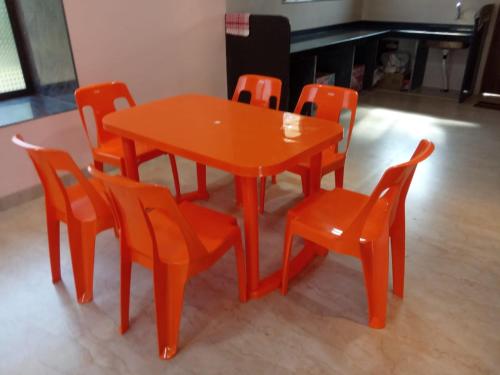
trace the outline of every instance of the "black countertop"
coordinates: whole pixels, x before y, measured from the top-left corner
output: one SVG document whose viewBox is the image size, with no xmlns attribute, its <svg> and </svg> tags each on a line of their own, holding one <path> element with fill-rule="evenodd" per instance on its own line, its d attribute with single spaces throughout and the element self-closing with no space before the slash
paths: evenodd
<svg viewBox="0 0 500 375">
<path fill-rule="evenodd" d="M 314 50 L 337 45 L 359 42 L 370 38 L 393 37 L 433 40 L 445 40 L 462 41 L 466 43 L 470 42 L 474 34 L 474 25 L 466 25 L 431 24 L 409 23 L 379 22 L 369 21 L 361 21 L 351 23 L 301 31 L 292 32 L 291 43 L 291 53 L 297 53 Z"/>
<path fill-rule="evenodd" d="M 351 31 L 343 30 L 333 30 L 331 31 L 323 32 L 312 35 L 307 39 L 295 41 L 291 40 L 291 53 L 295 53 L 310 50 L 346 43 L 373 37 L 385 36 L 388 32 L 388 30 L 349 30 Z"/>
</svg>

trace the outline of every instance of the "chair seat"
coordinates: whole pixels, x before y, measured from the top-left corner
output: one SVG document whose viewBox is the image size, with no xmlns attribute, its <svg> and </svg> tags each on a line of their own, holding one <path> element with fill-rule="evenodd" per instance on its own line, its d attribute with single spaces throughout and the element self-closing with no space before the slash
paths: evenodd
<svg viewBox="0 0 500 375">
<path fill-rule="evenodd" d="M 339 188 L 330 191 L 322 190 L 301 202 L 289 211 L 289 218 L 302 223 L 316 234 L 323 236 L 326 240 L 331 239 L 336 241 L 352 222 L 360 211 L 369 200 L 369 196 Z M 384 232 L 384 226 L 387 221 L 389 213 L 389 201 L 381 197 L 374 206 L 365 223 L 360 241 L 363 242 L 367 241 L 370 242 L 378 238 Z"/>
<path fill-rule="evenodd" d="M 214 256 L 216 259 L 220 251 L 225 251 L 232 242 L 231 232 L 238 230 L 236 218 L 186 201 L 179 204 L 179 208 L 182 213 L 208 252 L 207 257 Z M 173 221 L 160 211 L 152 211 L 149 215 L 155 231 L 156 235 L 159 252 L 162 262 L 169 264 L 181 264 L 192 263 L 197 260 L 190 260 L 187 245 L 177 225 Z"/>
<path fill-rule="evenodd" d="M 121 138 L 116 137 L 101 144 L 93 149 L 94 158 L 101 161 L 111 164 L 118 164 L 124 157 L 124 152 Z M 135 144 L 137 159 L 140 162 L 146 161 L 161 155 L 162 152 L 144 143 L 139 142 L 135 142 Z"/>
<path fill-rule="evenodd" d="M 328 173 L 342 167 L 345 160 L 345 153 L 341 153 L 337 152 L 332 148 L 328 148 L 322 152 L 322 174 Z M 290 168 L 290 171 L 301 174 L 304 172 L 308 172 L 310 168 L 310 160 L 304 160 L 294 167 Z"/>
</svg>

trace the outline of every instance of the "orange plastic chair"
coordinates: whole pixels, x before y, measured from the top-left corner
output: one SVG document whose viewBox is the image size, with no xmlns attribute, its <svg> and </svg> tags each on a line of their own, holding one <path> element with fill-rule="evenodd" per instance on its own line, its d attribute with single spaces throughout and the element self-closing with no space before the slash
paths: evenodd
<svg viewBox="0 0 500 375">
<path fill-rule="evenodd" d="M 307 104 L 315 106 L 315 111 L 314 116 L 322 119 L 339 122 L 340 117 L 342 110 L 346 109 L 350 110 L 350 119 L 346 146 L 343 152 L 338 152 L 338 146 L 336 145 L 325 150 L 322 154 L 322 176 L 335 171 L 335 187 L 343 187 L 345 161 L 349 147 L 355 122 L 358 99 L 358 93 L 354 90 L 340 87 L 316 84 L 311 84 L 304 87 L 294 112 L 298 114 L 303 114 Z M 288 170 L 301 176 L 303 193 L 308 196 L 310 170 L 309 159 Z M 265 181 L 261 193 L 261 213 L 264 209 L 265 191 Z"/>
<path fill-rule="evenodd" d="M 248 104 L 260 107 L 274 109 L 278 110 L 280 106 L 282 83 L 280 79 L 272 77 L 259 75 L 243 75 L 239 77 L 232 99 L 232 101 L 243 101 L 246 95 L 250 96 Z M 261 203 L 261 212 L 263 212 L 263 202 L 265 191 L 266 177 L 260 179 Z M 235 188 L 237 192 L 238 202 L 241 202 L 241 197 L 238 179 L 237 177 L 235 180 Z M 272 184 L 276 183 L 276 179 L 273 175 Z"/>
<path fill-rule="evenodd" d="M 121 254 L 121 333 L 127 332 L 129 322 L 129 309 L 131 270 L 132 262 L 136 262 L 149 269 L 153 269 L 159 354 L 162 359 L 170 359 L 176 354 L 183 301 L 184 287 L 188 279 L 210 267 L 226 253 L 231 247 L 235 247 L 239 285 L 239 295 L 242 302 L 246 302 L 246 279 L 244 258 L 240 230 L 235 218 L 186 201 L 176 204 L 168 189 L 153 185 L 142 184 L 119 176 L 108 176 L 90 166 L 90 173 L 102 181 L 106 188 L 118 226 Z"/>
<path fill-rule="evenodd" d="M 367 293 L 369 314 L 369 325 L 373 328 L 384 328 L 386 319 L 389 253 L 389 238 L 391 242 L 393 275 L 393 289 L 396 296 L 403 297 L 405 260 L 405 201 L 417 164 L 429 157 L 435 148 L 429 140 L 422 140 L 409 162 L 388 168 L 370 196 L 361 194 L 340 188 L 336 188 L 332 191 L 323 190 L 307 198 L 289 211 L 286 227 L 282 281 L 282 295 L 287 294 L 290 255 L 294 236 L 299 236 L 320 246 L 344 254 L 360 258 L 362 263 Z"/>
<path fill-rule="evenodd" d="M 120 137 L 108 132 L 104 129 L 102 119 L 108 114 L 116 111 L 115 101 L 122 98 L 126 100 L 129 106 L 135 106 L 136 104 L 130 93 L 126 84 L 121 82 L 109 82 L 105 83 L 95 84 L 79 88 L 75 92 L 75 97 L 81 119 L 87 138 L 89 145 L 92 150 L 95 168 L 102 170 L 104 163 L 119 167 L 123 174 L 125 170 L 124 154 Z M 155 149 L 144 143 L 136 142 L 137 163 L 140 164 L 165 154 L 164 152 Z M 85 107 L 90 107 L 93 111 L 96 126 L 97 140 L 97 146 L 93 145 L 89 135 L 88 126 L 84 114 Z M 175 185 L 176 197 L 180 199 L 180 185 L 176 160 L 174 155 L 168 154 L 172 170 Z"/>
<path fill-rule="evenodd" d="M 243 75 L 239 77 L 232 99 L 234 101 L 242 101 L 244 93 L 250 95 L 249 105 L 273 109 L 279 109 L 281 94 L 282 82 L 277 78 L 258 75 Z"/>
<path fill-rule="evenodd" d="M 86 179 L 69 154 L 64 151 L 39 147 L 25 142 L 19 134 L 12 138 L 13 143 L 25 149 L 30 157 L 39 176 L 45 192 L 46 216 L 49 250 L 52 278 L 54 284 L 61 280 L 60 261 L 60 221 L 66 223 L 68 227 L 68 233 L 74 279 L 78 303 L 87 303 L 93 299 L 93 283 L 95 240 L 97 234 L 114 226 L 113 216 L 101 185 L 92 179 Z M 68 173 L 78 181 L 73 185 L 66 187 L 59 176 L 59 173 Z"/>
</svg>

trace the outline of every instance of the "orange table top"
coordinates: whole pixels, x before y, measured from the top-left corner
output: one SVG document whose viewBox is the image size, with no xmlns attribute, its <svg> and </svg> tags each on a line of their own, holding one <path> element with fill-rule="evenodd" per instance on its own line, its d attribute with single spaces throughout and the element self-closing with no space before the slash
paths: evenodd
<svg viewBox="0 0 500 375">
<path fill-rule="evenodd" d="M 242 176 L 250 177 L 267 176 L 279 173 L 305 159 L 310 157 L 342 139 L 343 129 L 339 124 L 329 121 L 251 106 L 214 97 L 193 94 L 173 97 L 144 104 L 112 113 L 104 117 L 103 121 L 105 129 L 127 139 L 144 142 L 161 150 Z"/>
</svg>

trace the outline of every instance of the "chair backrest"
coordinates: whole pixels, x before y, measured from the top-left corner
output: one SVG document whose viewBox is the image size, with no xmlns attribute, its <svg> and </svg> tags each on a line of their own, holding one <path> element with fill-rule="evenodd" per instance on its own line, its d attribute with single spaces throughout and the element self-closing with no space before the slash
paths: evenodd
<svg viewBox="0 0 500 375">
<path fill-rule="evenodd" d="M 44 148 L 25 142 L 20 134 L 12 137 L 12 142 L 18 146 L 26 150 L 35 167 L 43 186 L 45 194 L 47 206 L 66 213 L 66 215 L 72 215 L 70 198 L 58 172 L 67 173 L 73 176 L 80 185 L 87 195 L 95 211 L 96 217 L 101 217 L 109 214 L 109 208 L 108 204 L 105 200 L 90 182 L 86 178 L 68 153 L 61 150 Z"/>
<path fill-rule="evenodd" d="M 89 106 L 93 112 L 96 128 L 97 143 L 98 145 L 116 137 L 116 136 L 104 130 L 102 119 L 108 114 L 116 111 L 115 101 L 121 98 L 125 99 L 130 107 L 135 106 L 136 104 L 130 93 L 126 84 L 122 82 L 108 82 L 104 83 L 96 84 L 78 88 L 75 92 L 75 98 L 78 108 L 81 120 L 85 130 L 90 146 L 93 147 L 89 134 L 88 127 L 84 114 L 84 109 Z"/>
<path fill-rule="evenodd" d="M 112 207 L 113 214 L 120 234 L 120 238 L 126 245 L 127 251 L 136 252 L 143 254 L 150 254 L 159 260 L 158 249 L 156 242 L 157 237 L 150 219 L 151 215 L 161 215 L 163 220 L 172 228 L 178 232 L 185 242 L 190 262 L 206 256 L 207 251 L 179 209 L 175 200 L 167 188 L 138 182 L 119 176 L 107 175 L 90 166 L 89 170 L 92 175 L 103 183 Z"/>
<path fill-rule="evenodd" d="M 314 116 L 323 119 L 336 122 L 339 122 L 343 108 L 350 110 L 350 117 L 347 140 L 345 152 L 348 150 L 355 121 L 358 101 L 358 93 L 354 90 L 346 88 L 334 86 L 315 84 L 309 84 L 303 88 L 294 112 L 297 114 L 306 114 L 305 112 L 308 108 L 307 104 L 314 105 L 315 109 Z"/>
<path fill-rule="evenodd" d="M 232 98 L 233 101 L 243 101 L 242 94 L 250 95 L 249 104 L 265 108 L 279 109 L 280 103 L 282 84 L 281 80 L 277 78 L 257 75 L 244 75 L 240 76 Z"/>
<path fill-rule="evenodd" d="M 421 140 L 413 155 L 409 161 L 389 168 L 386 170 L 371 194 L 369 200 L 356 216 L 356 217 L 344 232 L 341 237 L 342 241 L 346 248 L 344 250 L 350 249 L 356 252 L 352 255 L 359 255 L 359 241 L 366 221 L 374 205 L 381 199 L 387 202 L 389 212 L 387 224 L 389 230 L 392 225 L 399 209 L 404 211 L 406 197 L 415 171 L 418 164 L 428 158 L 433 152 L 435 147 L 433 143 L 428 140 Z"/>
</svg>

